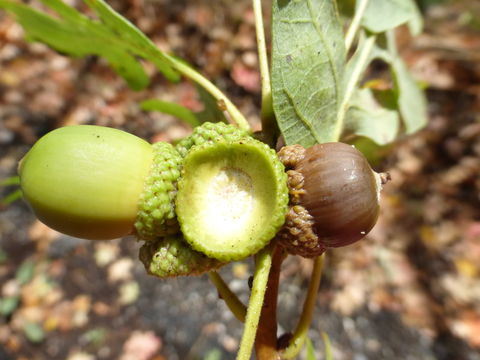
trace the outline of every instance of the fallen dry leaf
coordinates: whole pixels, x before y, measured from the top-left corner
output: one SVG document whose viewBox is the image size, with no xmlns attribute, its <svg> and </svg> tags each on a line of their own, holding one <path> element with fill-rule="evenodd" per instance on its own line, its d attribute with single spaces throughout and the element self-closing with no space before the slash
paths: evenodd
<svg viewBox="0 0 480 360">
<path fill-rule="evenodd" d="M 128 280 L 132 277 L 132 271 L 134 264 L 131 258 L 124 257 L 116 261 L 109 266 L 108 271 L 108 278 L 109 282 L 113 283 L 121 281 Z"/>
<path fill-rule="evenodd" d="M 142 331 L 134 331 L 125 343 L 123 347 L 123 354 L 121 355 L 119 360 L 149 360 L 153 356 L 161 349 L 162 343 L 160 338 L 155 335 L 152 331 L 140 332 Z"/>
</svg>

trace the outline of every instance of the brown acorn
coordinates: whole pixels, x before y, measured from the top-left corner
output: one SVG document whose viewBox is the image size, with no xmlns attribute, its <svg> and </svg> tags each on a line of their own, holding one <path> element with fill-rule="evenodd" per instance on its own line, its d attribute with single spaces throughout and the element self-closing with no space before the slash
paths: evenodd
<svg viewBox="0 0 480 360">
<path fill-rule="evenodd" d="M 279 234 L 280 243 L 284 245 L 290 253 L 298 254 L 307 257 L 317 256 L 328 247 L 338 247 L 348 245 L 361 239 L 372 229 L 377 220 L 379 212 L 379 196 L 382 185 L 387 179 L 386 175 L 375 173 L 362 153 L 352 146 L 347 144 L 336 142 L 320 144 L 305 149 L 298 145 L 288 146 L 281 149 L 278 155 L 289 170 L 290 210 L 285 226 Z M 301 214 L 302 221 L 296 219 L 297 214 Z M 300 240 L 296 234 L 301 234 Z M 312 240 L 315 235 L 318 239 Z"/>
</svg>

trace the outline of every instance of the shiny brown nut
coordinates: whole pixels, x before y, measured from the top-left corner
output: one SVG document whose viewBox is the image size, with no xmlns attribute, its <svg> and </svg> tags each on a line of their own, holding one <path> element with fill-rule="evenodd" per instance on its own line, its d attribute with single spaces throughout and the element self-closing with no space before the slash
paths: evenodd
<svg viewBox="0 0 480 360">
<path fill-rule="evenodd" d="M 336 142 L 315 145 L 310 148 L 306 149 L 304 157 L 298 161 L 294 169 L 303 175 L 304 179 L 303 189 L 305 193 L 301 196 L 300 204 L 306 208 L 314 220 L 314 231 L 324 246 L 329 247 L 336 247 L 348 245 L 361 239 L 372 229 L 377 220 L 379 212 L 379 194 L 381 189 L 382 177 L 373 171 L 364 155 L 351 145 Z"/>
</svg>

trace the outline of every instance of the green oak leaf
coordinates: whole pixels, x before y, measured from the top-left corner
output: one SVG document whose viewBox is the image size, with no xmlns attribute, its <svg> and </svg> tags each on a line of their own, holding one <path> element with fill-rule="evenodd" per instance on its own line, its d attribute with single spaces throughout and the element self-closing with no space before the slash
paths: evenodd
<svg viewBox="0 0 480 360">
<path fill-rule="evenodd" d="M 405 128 L 405 131 L 408 135 L 414 133 L 424 127 L 427 123 L 427 101 L 424 93 L 409 71 L 402 59 L 396 56 L 391 63 L 391 68 L 395 84 L 399 110 L 403 120 Z"/>
<path fill-rule="evenodd" d="M 272 86 L 273 106 L 279 127 L 285 139 L 286 144 L 300 144 L 305 147 L 324 142 L 337 140 L 341 126 L 338 115 L 343 96 L 343 77 L 346 59 L 343 32 L 333 0 L 273 0 L 272 43 Z"/>
<path fill-rule="evenodd" d="M 98 20 L 91 19 L 59 0 L 42 0 L 44 4 L 56 12 L 58 17 L 51 16 L 22 3 L 10 0 L 0 0 L 0 7 L 15 15 L 17 20 L 23 27 L 29 40 L 42 42 L 62 53 L 77 57 L 92 55 L 100 56 L 106 59 L 117 74 L 124 78 L 132 89 L 137 90 L 145 88 L 149 84 L 149 79 L 137 57 L 152 61 L 156 66 L 169 80 L 174 81 L 179 80 L 179 75 L 170 65 L 165 55 L 139 30 L 102 0 L 84 0 L 98 15 Z"/>
<path fill-rule="evenodd" d="M 417 6 L 413 0 L 369 0 L 362 21 L 362 25 L 370 31 L 374 33 L 380 33 L 406 23 L 408 23 L 411 31 L 414 36 L 421 32 L 422 26 L 422 18 Z M 357 8 L 360 2 L 357 0 Z"/>
<path fill-rule="evenodd" d="M 372 89 L 362 89 L 356 91 L 350 103 L 350 106 L 345 119 L 345 132 L 354 134 L 360 136 L 364 136 L 369 138 L 379 145 L 385 145 L 395 140 L 399 130 L 399 116 L 398 112 L 381 106 L 375 98 Z"/>
<path fill-rule="evenodd" d="M 171 102 L 155 99 L 150 99 L 143 101 L 140 105 L 141 109 L 147 111 L 157 111 L 174 116 L 182 120 L 193 127 L 200 125 L 200 122 L 193 111 L 179 104 Z"/>
</svg>

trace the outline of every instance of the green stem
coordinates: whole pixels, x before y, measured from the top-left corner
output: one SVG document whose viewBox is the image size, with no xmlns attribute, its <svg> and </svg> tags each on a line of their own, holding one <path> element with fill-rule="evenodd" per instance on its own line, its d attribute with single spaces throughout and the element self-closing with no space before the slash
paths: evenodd
<svg viewBox="0 0 480 360">
<path fill-rule="evenodd" d="M 219 274 L 214 271 L 208 273 L 209 278 L 216 288 L 219 294 L 226 304 L 230 310 L 239 321 L 245 322 L 245 318 L 247 310 L 247 308 L 230 289 Z"/>
<path fill-rule="evenodd" d="M 362 19 L 368 4 L 368 0 L 359 0 L 358 6 L 351 23 L 347 31 L 345 39 L 345 43 L 346 51 L 348 52 L 352 44 L 356 34 L 360 26 L 361 19 Z"/>
<path fill-rule="evenodd" d="M 343 99 L 341 105 L 339 109 L 339 115 L 338 120 L 336 125 L 335 138 L 337 142 L 341 135 L 343 129 L 344 121 L 348 108 L 349 102 L 360 79 L 363 73 L 365 66 L 370 60 L 370 55 L 373 49 L 375 43 L 376 37 L 375 35 L 370 35 L 365 41 L 363 45 L 360 50 L 358 61 L 356 62 L 355 67 L 352 71 L 348 79 L 348 81 L 345 87 L 345 91 Z"/>
<path fill-rule="evenodd" d="M 13 177 L 6 178 L 2 180 L 0 180 L 0 186 L 4 186 L 19 185 L 20 183 L 20 177 L 18 176 L 11 176 Z"/>
<path fill-rule="evenodd" d="M 355 68 L 352 72 L 345 89 L 345 96 L 343 102 L 344 107 L 348 103 L 354 91 L 356 86 L 360 80 L 361 76 L 362 76 L 365 65 L 370 59 L 370 55 L 376 40 L 376 36 L 372 35 L 367 38 L 361 50 L 358 61 Z"/>
<path fill-rule="evenodd" d="M 252 0 L 255 19 L 256 36 L 260 70 L 262 89 L 261 115 L 263 138 L 265 142 L 272 146 L 275 143 L 277 131 L 277 125 L 273 110 L 272 95 L 271 82 L 270 78 L 268 57 L 265 36 L 261 0 Z"/>
<path fill-rule="evenodd" d="M 198 72 L 188 65 L 172 56 L 165 54 L 166 58 L 170 61 L 171 66 L 186 77 L 196 82 L 211 94 L 219 103 L 223 103 L 226 109 L 239 128 L 247 131 L 251 131 L 250 125 L 244 116 L 232 102 L 210 81 Z"/>
<path fill-rule="evenodd" d="M 321 336 L 324 344 L 324 354 L 325 360 L 333 360 L 332 346 L 331 345 L 330 339 L 327 333 L 325 332 L 321 332 Z"/>
<path fill-rule="evenodd" d="M 282 354 L 282 359 L 292 359 L 296 357 L 302 348 L 306 340 L 308 332 L 315 308 L 317 294 L 319 289 L 323 266 L 325 255 L 325 253 L 315 259 L 311 277 L 307 294 L 304 304 L 301 316 L 289 345 Z"/>
<path fill-rule="evenodd" d="M 391 30 L 386 31 L 387 45 L 388 52 L 394 56 L 398 55 L 398 50 L 396 45 L 395 30 L 391 29 Z"/>
<path fill-rule="evenodd" d="M 271 244 L 260 251 L 256 256 L 256 266 L 251 294 L 250 297 L 245 324 L 244 331 L 237 356 L 237 360 L 250 360 L 255 339 L 265 294 L 271 266 L 272 264 L 272 254 L 274 250 L 274 245 Z"/>
<path fill-rule="evenodd" d="M 3 198 L 0 198 L 0 208 L 3 204 L 5 206 L 10 204 L 17 200 L 22 198 L 23 196 L 22 190 L 20 189 L 18 189 L 10 193 Z"/>
</svg>

